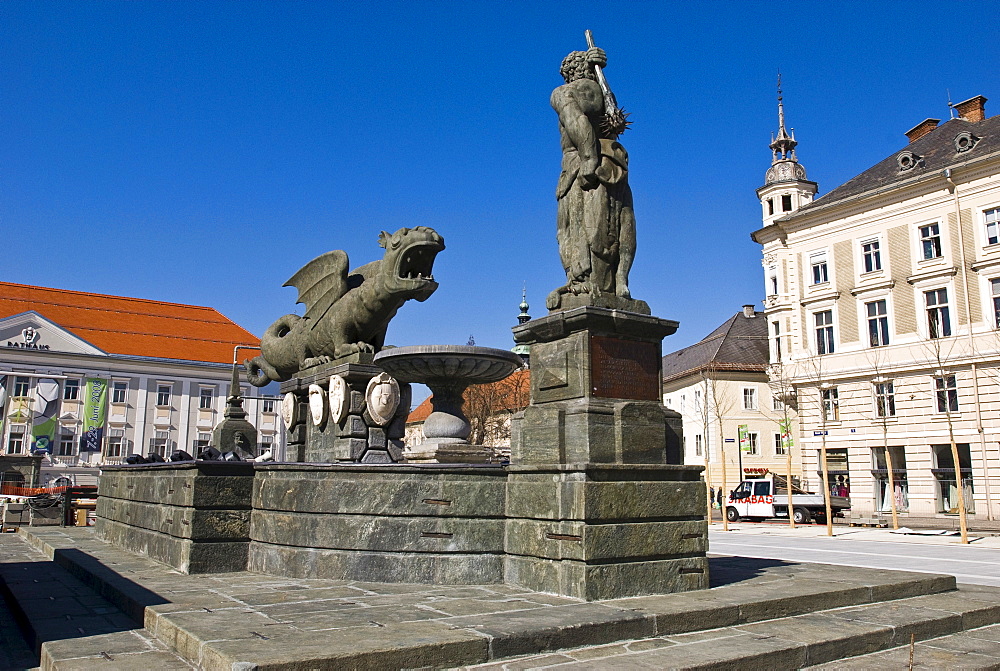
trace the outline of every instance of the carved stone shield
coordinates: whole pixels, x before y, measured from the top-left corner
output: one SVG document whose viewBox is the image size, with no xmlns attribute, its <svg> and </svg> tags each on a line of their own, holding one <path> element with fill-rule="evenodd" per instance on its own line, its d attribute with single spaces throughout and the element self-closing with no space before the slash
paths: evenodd
<svg viewBox="0 0 1000 671">
<path fill-rule="evenodd" d="M 398 382 L 388 374 L 383 372 L 369 381 L 366 391 L 366 401 L 369 415 L 380 426 L 387 425 L 392 419 L 398 407 L 400 399 L 400 391 Z"/>
<path fill-rule="evenodd" d="M 334 375 L 330 378 L 328 395 L 330 418 L 335 423 L 340 423 L 346 415 L 349 405 L 349 391 L 348 386 L 344 378 L 339 375 Z"/>
<path fill-rule="evenodd" d="M 283 422 L 288 430 L 295 426 L 298 422 L 298 404 L 294 393 L 288 392 L 283 396 L 281 404 L 281 415 Z"/>
<path fill-rule="evenodd" d="M 315 384 L 311 384 L 308 389 L 308 397 L 311 417 L 314 425 L 318 426 L 322 424 L 326 417 L 326 395 L 324 389 L 319 385 Z"/>
</svg>

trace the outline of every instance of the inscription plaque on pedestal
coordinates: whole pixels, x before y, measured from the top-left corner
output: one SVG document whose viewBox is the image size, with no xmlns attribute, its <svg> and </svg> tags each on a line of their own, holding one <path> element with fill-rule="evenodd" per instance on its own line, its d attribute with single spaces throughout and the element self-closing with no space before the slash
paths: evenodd
<svg viewBox="0 0 1000 671">
<path fill-rule="evenodd" d="M 622 399 L 659 401 L 661 392 L 660 376 L 660 347 L 658 343 L 634 341 L 596 335 L 590 337 L 591 384 L 593 396 Z"/>
</svg>

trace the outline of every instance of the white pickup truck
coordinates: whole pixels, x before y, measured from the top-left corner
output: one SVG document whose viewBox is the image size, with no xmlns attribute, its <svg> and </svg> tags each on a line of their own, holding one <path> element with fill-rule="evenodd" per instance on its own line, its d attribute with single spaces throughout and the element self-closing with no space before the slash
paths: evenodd
<svg viewBox="0 0 1000 671">
<path fill-rule="evenodd" d="M 779 517 L 787 519 L 788 513 L 787 491 L 783 478 L 770 477 L 765 479 L 744 480 L 728 497 L 725 513 L 729 521 L 735 522 L 741 519 L 756 520 Z M 825 522 L 825 504 L 823 494 L 815 494 L 806 492 L 793 485 L 792 496 L 793 519 L 797 523 L 805 524 L 815 520 Z M 844 510 L 850 510 L 850 499 L 831 495 L 831 510 L 834 516 L 842 516 Z"/>
</svg>

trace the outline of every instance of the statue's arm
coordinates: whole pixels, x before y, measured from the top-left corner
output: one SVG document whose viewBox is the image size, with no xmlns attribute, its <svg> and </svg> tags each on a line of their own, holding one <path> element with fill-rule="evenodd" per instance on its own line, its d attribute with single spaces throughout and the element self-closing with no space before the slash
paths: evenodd
<svg viewBox="0 0 1000 671">
<path fill-rule="evenodd" d="M 584 188 L 589 189 L 597 184 L 596 173 L 600 157 L 598 139 L 593 126 L 586 112 L 587 101 L 588 96 L 580 96 L 568 85 L 557 88 L 552 94 L 551 103 L 559 117 L 562 128 L 572 144 L 577 150 L 581 161 L 580 166 L 579 177 Z"/>
</svg>

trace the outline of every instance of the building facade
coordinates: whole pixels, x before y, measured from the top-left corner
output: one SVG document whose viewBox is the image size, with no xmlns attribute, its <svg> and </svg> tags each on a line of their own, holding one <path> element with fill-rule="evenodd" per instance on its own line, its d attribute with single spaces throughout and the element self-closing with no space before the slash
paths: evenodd
<svg viewBox="0 0 1000 671">
<path fill-rule="evenodd" d="M 100 465 L 120 463 L 127 455 L 156 453 L 165 458 L 178 449 L 195 455 L 209 445 L 211 430 L 222 418 L 231 378 L 235 347 L 258 345 L 259 339 L 211 308 L 6 283 L 0 283 L 0 442 L 3 455 L 43 454 L 41 483 L 92 484 Z M 259 453 L 270 449 L 279 458 L 283 455 L 284 428 L 279 419 L 277 389 L 258 389 L 247 384 L 241 387 L 249 420 L 259 429 Z"/>
<path fill-rule="evenodd" d="M 696 344 L 663 356 L 663 393 L 664 405 L 680 413 L 683 419 L 683 464 L 705 465 L 707 482 L 715 489 L 729 492 L 743 479 L 763 477 L 770 473 L 787 474 L 789 454 L 793 456 L 792 471 L 793 480 L 801 476 L 801 459 L 794 447 L 795 408 L 768 377 L 769 360 L 767 323 L 763 314 L 748 305 Z"/>
<path fill-rule="evenodd" d="M 751 235 L 763 248 L 765 309 L 772 365 L 782 371 L 796 395 L 806 486 L 850 495 L 854 519 L 886 516 L 893 503 L 903 516 L 946 516 L 958 514 L 958 488 L 963 490 L 967 512 L 979 519 L 996 520 L 1000 490 L 1000 212 L 1000 117 L 985 118 L 985 98 L 979 96 L 953 106 L 958 115 L 943 124 L 929 118 L 906 133 L 910 144 L 820 198 L 794 153 L 795 140 L 785 132 L 782 112 L 765 185 L 759 189 L 764 226 Z M 830 480 L 822 484 L 820 454 L 826 450 Z M 958 446 L 960 478 L 956 478 L 952 442 Z"/>
</svg>

